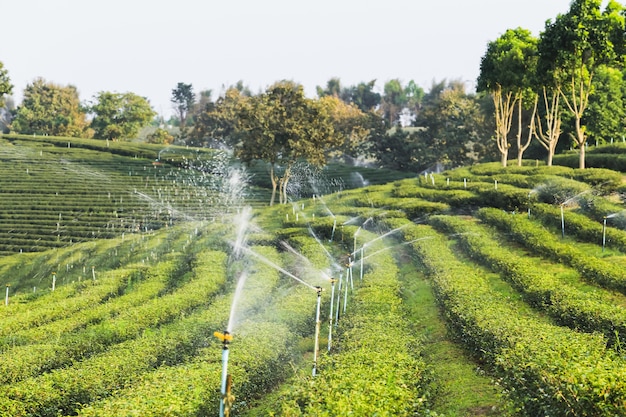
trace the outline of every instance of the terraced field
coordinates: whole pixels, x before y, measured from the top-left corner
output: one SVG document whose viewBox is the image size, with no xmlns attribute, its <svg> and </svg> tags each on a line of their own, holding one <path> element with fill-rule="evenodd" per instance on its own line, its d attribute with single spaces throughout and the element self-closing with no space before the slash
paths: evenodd
<svg viewBox="0 0 626 417">
<path fill-rule="evenodd" d="M 3 144 L 0 154 L 5 181 L 0 181 L 0 191 L 18 207 L 12 212 L 0 205 L 0 226 L 42 240 L 18 252 L 15 232 L 0 236 L 9 248 L 0 259 L 0 271 L 7 284 L 8 304 L 0 308 L 0 416 L 215 416 L 221 406 L 226 415 L 339 416 L 357 415 L 536 416 L 613 416 L 626 414 L 626 360 L 621 343 L 626 333 L 626 233 L 620 226 L 622 175 L 602 168 L 580 171 L 562 167 L 525 166 L 502 169 L 491 163 L 430 176 L 421 176 L 304 198 L 285 206 L 249 208 L 217 185 L 224 171 L 200 170 L 174 164 L 151 165 L 150 148 L 135 148 L 140 158 L 98 149 L 19 138 Z M 224 347 L 229 351 L 228 371 L 233 388 L 223 396 L 221 391 Z M 38 223 L 31 207 L 53 207 Z M 227 345 L 213 334 L 227 329 L 233 338 Z M 86 237 L 69 225 L 82 222 Z"/>
</svg>

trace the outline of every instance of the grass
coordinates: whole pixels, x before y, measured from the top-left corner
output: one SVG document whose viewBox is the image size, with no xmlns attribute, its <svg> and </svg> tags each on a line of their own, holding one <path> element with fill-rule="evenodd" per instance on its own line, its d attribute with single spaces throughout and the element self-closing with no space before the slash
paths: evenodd
<svg viewBox="0 0 626 417">
<path fill-rule="evenodd" d="M 402 296 L 407 313 L 412 320 L 415 332 L 421 336 L 424 346 L 424 355 L 426 360 L 432 367 L 437 386 L 433 410 L 438 413 L 452 417 L 485 416 L 503 416 L 509 413 L 507 406 L 494 382 L 494 376 L 490 376 L 455 343 L 449 339 L 445 323 L 439 315 L 430 283 L 412 262 L 405 262 L 401 272 L 403 287 Z"/>
</svg>

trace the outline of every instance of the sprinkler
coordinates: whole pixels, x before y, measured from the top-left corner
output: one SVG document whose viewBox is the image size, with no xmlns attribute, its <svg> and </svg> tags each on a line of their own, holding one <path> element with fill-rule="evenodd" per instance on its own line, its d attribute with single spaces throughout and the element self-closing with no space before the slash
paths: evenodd
<svg viewBox="0 0 626 417">
<path fill-rule="evenodd" d="M 333 316 L 333 309 L 335 289 L 335 284 L 337 280 L 331 278 L 331 291 L 330 308 L 329 321 L 328 342 L 328 350 L 330 353 L 332 342 L 332 338 Z"/>
<path fill-rule="evenodd" d="M 341 292 L 343 285 L 343 274 L 341 273 L 340 272 L 339 285 L 337 297 L 337 305 L 335 317 L 335 326 L 337 326 L 339 319 L 340 315 L 341 301 Z"/>
<path fill-rule="evenodd" d="M 607 218 L 605 215 L 603 218 L 602 238 L 602 252 L 604 252 L 606 240 L 606 230 Z"/>
<path fill-rule="evenodd" d="M 6 291 L 5 302 L 5 306 L 8 306 L 9 302 L 9 292 L 10 284 L 6 284 Z"/>
<path fill-rule="evenodd" d="M 316 313 L 315 336 L 315 340 L 313 357 L 313 361 L 312 376 L 316 376 L 317 368 L 317 359 L 319 348 L 319 342 L 320 326 L 321 322 L 320 319 L 321 297 L 322 287 L 316 287 L 317 295 Z"/>
<path fill-rule="evenodd" d="M 565 233 L 564 216 L 564 206 L 562 203 L 560 206 L 561 217 L 561 221 L 562 237 L 563 238 L 565 237 Z"/>
<path fill-rule="evenodd" d="M 363 280 L 364 260 L 364 252 L 365 244 L 362 245 L 360 252 L 360 278 L 361 282 Z"/>
<path fill-rule="evenodd" d="M 336 228 L 336 225 L 337 223 L 336 219 L 334 219 L 333 224 L 331 235 L 330 242 L 332 242 L 333 241 Z"/>
<path fill-rule="evenodd" d="M 52 272 L 53 277 L 52 282 L 52 291 L 55 291 L 56 283 L 56 272 Z"/>
<path fill-rule="evenodd" d="M 226 329 L 224 333 L 214 332 L 214 336 L 220 340 L 223 344 L 222 353 L 222 368 L 221 391 L 222 397 L 220 403 L 220 417 L 228 417 L 235 398 L 231 393 L 232 380 L 230 375 L 227 374 L 228 369 L 229 345 L 232 340 L 232 336 Z"/>
</svg>

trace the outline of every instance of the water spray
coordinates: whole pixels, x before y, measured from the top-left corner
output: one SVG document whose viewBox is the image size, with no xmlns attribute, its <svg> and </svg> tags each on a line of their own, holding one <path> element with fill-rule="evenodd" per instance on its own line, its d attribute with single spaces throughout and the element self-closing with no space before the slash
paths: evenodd
<svg viewBox="0 0 626 417">
<path fill-rule="evenodd" d="M 214 336 L 222 342 L 222 367 L 221 390 L 220 411 L 220 417 L 228 417 L 235 398 L 231 393 L 232 379 L 228 372 L 229 345 L 232 340 L 232 336 L 226 329 L 224 333 L 214 332 Z"/>
<path fill-rule="evenodd" d="M 312 285 L 294 275 L 283 268 L 277 265 L 268 259 L 250 249 L 251 248 L 243 247 L 242 248 L 244 251 L 254 256 L 270 267 L 272 267 L 285 275 L 306 286 L 315 291 L 317 291 L 318 287 Z"/>
<path fill-rule="evenodd" d="M 317 360 L 319 348 L 319 339 L 321 320 L 320 322 L 321 299 L 322 287 L 316 287 L 317 295 L 315 327 L 315 341 L 314 346 L 313 361 L 312 376 L 316 376 L 317 370 Z"/>
</svg>

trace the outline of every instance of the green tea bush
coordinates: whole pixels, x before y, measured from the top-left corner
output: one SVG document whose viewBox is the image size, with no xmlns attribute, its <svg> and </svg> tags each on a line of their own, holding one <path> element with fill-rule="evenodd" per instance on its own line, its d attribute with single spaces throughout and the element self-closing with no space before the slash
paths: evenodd
<svg viewBox="0 0 626 417">
<path fill-rule="evenodd" d="M 588 332 L 602 332 L 613 345 L 626 337 L 626 310 L 613 304 L 613 296 L 601 290 L 595 291 L 583 291 L 560 280 L 550 274 L 543 271 L 541 267 L 503 246 L 501 240 L 497 240 L 493 230 L 457 217 L 437 216 L 430 219 L 432 225 L 443 232 L 452 233 L 459 241 L 464 252 L 471 258 L 491 269 L 500 273 L 503 279 L 510 282 L 515 288 L 521 292 L 530 305 L 547 312 L 562 325 Z"/>
<path fill-rule="evenodd" d="M 528 220 L 525 215 L 513 215 L 489 208 L 485 208 L 477 211 L 477 216 L 486 223 L 494 226 L 506 233 L 523 245 L 542 256 L 565 263 L 577 270 L 586 279 L 591 282 L 607 288 L 614 289 L 626 294 L 626 275 L 618 265 L 591 256 L 577 248 L 559 241 L 552 233 Z"/>
<path fill-rule="evenodd" d="M 444 315 L 462 343 L 493 367 L 500 376 L 501 384 L 521 415 L 534 416 L 540 415 L 569 416 L 620 415 L 626 400 L 626 384 L 619 374 L 626 376 L 623 360 L 606 346 L 606 340 L 597 334 L 582 334 L 550 324 L 536 315 L 514 307 L 510 300 L 499 296 L 491 290 L 484 277 L 473 267 L 457 260 L 442 237 L 433 238 L 437 233 L 423 226 L 410 226 L 402 229 L 405 240 L 412 241 L 421 237 L 430 236 L 429 240 L 414 241 L 413 246 L 417 255 L 428 271 Z"/>
</svg>

